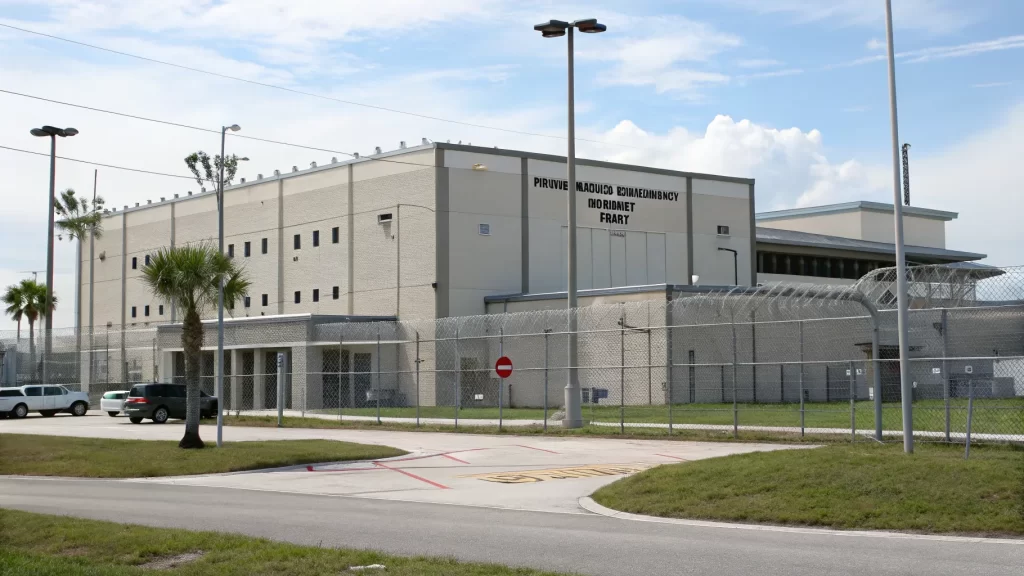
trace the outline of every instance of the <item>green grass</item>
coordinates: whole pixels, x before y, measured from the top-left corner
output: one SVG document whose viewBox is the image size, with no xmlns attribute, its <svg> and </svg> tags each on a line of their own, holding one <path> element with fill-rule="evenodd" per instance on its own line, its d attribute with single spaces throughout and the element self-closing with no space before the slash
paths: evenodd
<svg viewBox="0 0 1024 576">
<path fill-rule="evenodd" d="M 1007 399 L 981 399 L 975 401 L 972 428 L 973 433 L 1012 434 L 1024 436 L 1024 398 Z M 800 404 L 740 403 L 738 407 L 740 425 L 800 427 Z M 681 424 L 733 425 L 733 407 L 731 403 L 723 404 L 673 404 L 672 422 Z M 850 428 L 850 406 L 849 401 L 824 403 L 805 403 L 804 425 L 809 428 Z M 945 410 L 943 400 L 920 400 L 915 403 L 915 430 L 940 432 L 945 430 Z M 623 411 L 626 423 L 669 423 L 669 411 L 666 405 L 625 406 Z M 583 419 L 593 422 L 619 422 L 621 407 L 613 405 L 584 405 Z M 951 399 L 950 428 L 953 433 L 966 431 L 967 399 Z M 873 401 L 859 401 L 854 403 L 857 429 L 873 430 L 875 425 Z M 883 408 L 883 429 L 902 430 L 902 410 L 899 403 L 884 403 Z M 506 420 L 543 420 L 543 408 L 504 408 L 502 415 Z M 462 408 L 459 412 L 459 419 L 498 419 L 500 411 L 496 408 Z M 419 409 L 420 418 L 454 418 L 454 408 L 450 406 L 424 406 Z M 383 417 L 416 418 L 416 407 L 382 407 L 379 414 Z M 372 417 L 377 414 L 376 408 L 344 408 L 342 415 Z M 338 409 L 312 411 L 312 412 L 337 415 Z M 558 409 L 550 408 L 549 417 Z"/>
<path fill-rule="evenodd" d="M 153 570 L 140 567 L 146 563 L 185 553 L 201 551 L 204 555 L 189 563 L 160 573 L 196 576 L 239 576 L 262 575 L 307 576 L 326 574 L 380 574 L 414 576 L 554 576 L 553 573 L 488 564 L 463 563 L 448 559 L 416 557 L 399 557 L 368 551 L 301 546 L 248 537 L 206 532 L 152 528 L 21 512 L 0 509 L 0 573 L 39 576 L 113 576 L 151 574 Z M 387 569 L 359 572 L 349 571 L 349 567 L 383 563 Z"/>
<path fill-rule="evenodd" d="M 973 447 L 970 460 L 964 461 L 962 447 L 918 444 L 913 455 L 902 454 L 902 445 L 836 445 L 815 449 L 752 453 L 658 467 L 615 482 L 597 491 L 593 497 L 600 504 L 621 511 L 667 517 L 830 527 L 845 529 L 877 529 L 947 533 L 1024 536 L 1024 449 L 1018 446 Z"/>
<path fill-rule="evenodd" d="M 209 446 L 200 450 L 181 450 L 174 441 L 124 440 L 32 435 L 4 434 L 0 447 L 0 474 L 108 478 L 134 478 L 231 472 L 321 462 L 373 459 L 402 455 L 403 451 L 389 447 L 323 440 L 309 440 L 225 443 L 222 449 Z"/>
</svg>

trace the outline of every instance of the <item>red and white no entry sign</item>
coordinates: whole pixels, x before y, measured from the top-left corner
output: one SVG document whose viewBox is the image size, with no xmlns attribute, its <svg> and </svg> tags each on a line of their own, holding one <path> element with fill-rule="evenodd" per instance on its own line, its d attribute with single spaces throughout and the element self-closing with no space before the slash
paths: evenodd
<svg viewBox="0 0 1024 576">
<path fill-rule="evenodd" d="M 513 370 L 512 361 L 507 356 L 503 356 L 498 359 L 495 365 L 495 371 L 500 378 L 508 378 L 512 374 Z"/>
</svg>

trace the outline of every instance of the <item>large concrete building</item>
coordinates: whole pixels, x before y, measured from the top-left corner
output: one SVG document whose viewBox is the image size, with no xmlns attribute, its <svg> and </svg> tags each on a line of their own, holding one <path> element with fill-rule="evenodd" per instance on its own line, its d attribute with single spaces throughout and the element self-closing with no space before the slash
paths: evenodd
<svg viewBox="0 0 1024 576">
<path fill-rule="evenodd" d="M 229 186 L 225 193 L 225 234 L 227 251 L 243 265 L 253 282 L 249 297 L 228 313 L 237 318 L 290 314 L 394 316 L 403 319 L 484 314 L 486 295 L 565 290 L 567 235 L 565 161 L 563 157 L 449 144 L 433 143 L 331 164 L 279 172 Z M 581 290 L 655 284 L 689 284 L 694 275 L 708 283 L 751 283 L 754 278 L 754 184 L 751 180 L 580 160 L 578 168 L 578 247 Z M 216 193 L 209 191 L 141 203 L 105 214 L 103 238 L 83 247 L 80 265 L 80 328 L 137 327 L 181 321 L 173 307 L 154 297 L 142 282 L 142 269 L 156 249 L 200 241 L 213 241 L 217 234 Z"/>
</svg>

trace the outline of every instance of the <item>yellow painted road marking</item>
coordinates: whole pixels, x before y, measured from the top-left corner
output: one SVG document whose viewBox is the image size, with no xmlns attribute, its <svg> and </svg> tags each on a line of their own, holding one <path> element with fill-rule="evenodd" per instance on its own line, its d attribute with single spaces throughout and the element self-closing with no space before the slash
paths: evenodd
<svg viewBox="0 0 1024 576">
<path fill-rule="evenodd" d="M 539 482 L 547 480 L 570 479 L 631 474 L 645 470 L 654 466 L 654 464 L 610 464 L 606 465 L 588 465 L 554 469 L 530 470 L 509 472 L 489 473 L 459 476 L 465 478 L 476 478 L 485 481 L 510 484 Z"/>
</svg>

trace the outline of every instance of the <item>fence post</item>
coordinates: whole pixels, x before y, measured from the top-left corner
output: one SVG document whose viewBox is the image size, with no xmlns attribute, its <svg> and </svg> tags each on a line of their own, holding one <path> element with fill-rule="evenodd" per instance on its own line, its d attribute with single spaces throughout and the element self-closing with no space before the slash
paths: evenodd
<svg viewBox="0 0 1024 576">
<path fill-rule="evenodd" d="M 625 370 L 625 329 L 624 304 L 620 306 L 620 397 L 620 433 L 624 434 L 624 392 Z M 594 395 L 593 389 L 590 396 Z M 591 403 L 595 399 L 591 397 Z"/>
<path fill-rule="evenodd" d="M 779 364 L 780 372 L 780 377 L 779 381 L 780 385 L 780 403 L 785 403 L 785 391 L 784 368 L 784 364 Z"/>
<path fill-rule="evenodd" d="M 800 412 L 800 429 L 801 437 L 805 436 L 805 404 L 804 381 L 804 321 L 798 321 L 799 333 L 799 374 L 798 378 L 799 390 Z"/>
<path fill-rule="evenodd" d="M 736 330 L 735 315 L 733 312 L 731 327 L 732 325 L 732 351 L 733 355 L 732 370 L 732 389 L 733 408 L 734 424 L 734 438 L 738 438 L 738 407 L 737 394 L 738 362 L 737 339 Z"/>
<path fill-rule="evenodd" d="M 549 358 L 548 337 L 552 329 L 544 329 L 544 392 L 543 405 L 544 415 L 543 428 L 545 432 L 547 431 L 548 421 L 548 393 L 549 371 Z"/>
<path fill-rule="evenodd" d="M 415 349 L 415 365 L 416 369 L 415 376 L 416 400 L 416 426 L 420 427 L 420 363 L 422 362 L 419 351 L 420 345 L 420 337 L 417 329 L 416 334 Z"/>
<path fill-rule="evenodd" d="M 283 419 L 285 383 L 285 378 L 286 372 L 285 367 L 286 357 L 284 352 L 277 352 L 277 408 L 278 416 L 277 427 L 282 427 Z"/>
<path fill-rule="evenodd" d="M 498 379 L 498 397 L 499 419 L 499 432 L 501 432 L 503 427 L 503 397 L 504 379 L 499 377 Z M 503 348 L 503 326 L 499 326 L 499 357 L 504 357 Z"/>
<path fill-rule="evenodd" d="M 946 443 L 950 442 L 950 432 L 951 428 L 950 421 L 951 410 L 950 405 L 950 387 L 947 358 L 948 354 L 948 325 L 947 310 L 943 309 L 941 313 L 941 329 L 943 341 L 942 346 L 943 359 L 941 368 L 942 372 L 945 415 L 945 424 L 944 428 Z"/>
<path fill-rule="evenodd" d="M 969 385 L 968 411 L 967 416 L 966 434 L 965 455 L 965 460 L 969 458 L 970 453 L 973 407 L 973 378 L 968 381 Z"/>
<path fill-rule="evenodd" d="M 856 436 L 855 399 L 856 401 L 856 369 L 853 361 L 849 361 L 849 383 L 851 434 L 851 442 L 855 442 Z"/>
<path fill-rule="evenodd" d="M 382 360 L 381 356 L 380 335 L 380 328 L 378 327 L 377 335 L 376 354 L 377 358 L 376 369 L 375 387 L 376 409 L 376 416 L 377 424 L 381 424 L 380 415 L 380 400 L 381 390 L 380 386 L 381 372 L 381 364 Z"/>
<path fill-rule="evenodd" d="M 455 380 L 454 384 L 455 390 L 455 398 L 453 399 L 454 413 L 454 426 L 457 431 L 458 427 L 460 396 L 461 362 L 459 348 L 459 328 L 456 326 L 455 335 Z"/>
<path fill-rule="evenodd" d="M 341 422 L 341 414 L 343 411 L 341 408 L 342 404 L 341 399 L 341 360 L 345 355 L 344 342 L 345 344 L 345 333 L 344 328 L 338 333 L 338 422 Z M 352 387 L 352 381 L 347 384 Z"/>
<path fill-rule="evenodd" d="M 876 316 L 872 316 L 873 329 L 872 332 L 872 369 L 874 384 L 875 441 L 882 442 L 883 434 L 883 403 L 881 377 L 881 371 L 879 345 L 879 333 L 878 320 Z"/>
</svg>

